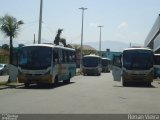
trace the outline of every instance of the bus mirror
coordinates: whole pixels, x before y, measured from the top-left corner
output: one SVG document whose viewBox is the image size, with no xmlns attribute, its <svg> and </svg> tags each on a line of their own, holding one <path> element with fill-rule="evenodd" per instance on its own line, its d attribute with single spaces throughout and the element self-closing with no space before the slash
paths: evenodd
<svg viewBox="0 0 160 120">
<path fill-rule="evenodd" d="M 113 61 L 113 65 L 118 67 L 122 67 L 121 56 L 114 56 Z"/>
</svg>

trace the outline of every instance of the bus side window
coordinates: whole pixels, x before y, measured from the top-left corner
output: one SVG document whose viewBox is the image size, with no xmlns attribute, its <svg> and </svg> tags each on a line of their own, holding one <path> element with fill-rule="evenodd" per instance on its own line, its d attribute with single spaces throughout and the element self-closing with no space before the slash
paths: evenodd
<svg viewBox="0 0 160 120">
<path fill-rule="evenodd" d="M 59 61 L 59 57 L 58 50 L 53 50 L 53 62 L 58 63 Z"/>
<path fill-rule="evenodd" d="M 70 51 L 68 51 L 69 62 L 72 62 L 72 52 Z"/>
<path fill-rule="evenodd" d="M 67 53 L 67 61 L 69 64 L 70 60 L 70 51 L 66 51 Z"/>
<path fill-rule="evenodd" d="M 68 59 L 67 56 L 67 50 L 62 50 L 62 62 L 65 63 L 69 61 L 66 59 Z"/>
<path fill-rule="evenodd" d="M 73 52 L 74 56 L 74 62 L 76 62 L 77 57 L 76 56 L 76 52 L 75 51 Z"/>
<path fill-rule="evenodd" d="M 67 62 L 70 63 L 71 62 L 70 59 L 70 51 L 67 51 Z"/>
<path fill-rule="evenodd" d="M 75 62 L 75 52 L 73 51 L 71 52 L 72 58 L 72 62 Z"/>
<path fill-rule="evenodd" d="M 99 60 L 99 65 L 102 66 L 102 61 L 100 57 Z"/>
</svg>

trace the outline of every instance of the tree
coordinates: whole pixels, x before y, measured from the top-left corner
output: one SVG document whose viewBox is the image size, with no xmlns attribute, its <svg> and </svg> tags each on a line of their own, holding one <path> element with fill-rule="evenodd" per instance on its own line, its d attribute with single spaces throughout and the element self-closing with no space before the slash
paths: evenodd
<svg viewBox="0 0 160 120">
<path fill-rule="evenodd" d="M 55 45 L 59 45 L 59 43 L 62 43 L 65 48 L 66 46 L 66 40 L 67 39 L 63 38 L 60 37 L 63 30 L 64 29 L 58 29 L 57 34 L 55 38 L 54 43 Z"/>
<path fill-rule="evenodd" d="M 20 30 L 20 26 L 23 24 L 24 24 L 22 20 L 21 21 L 17 21 L 17 19 L 12 16 L 11 16 L 7 14 L 3 17 L 0 17 L 0 30 L 4 33 L 6 37 L 9 37 L 10 41 L 10 52 L 9 63 L 12 64 L 13 58 L 12 59 L 13 53 L 13 38 L 17 37 L 18 34 Z"/>
<path fill-rule="evenodd" d="M 73 47 L 76 51 L 77 52 L 81 52 L 81 48 L 76 45 Z"/>
<path fill-rule="evenodd" d="M 95 50 L 84 50 L 83 53 L 83 55 L 87 55 L 92 54 L 98 55 L 97 51 Z"/>
<path fill-rule="evenodd" d="M 9 51 L 9 45 L 7 44 L 3 44 L 2 47 L 4 50 Z"/>
</svg>

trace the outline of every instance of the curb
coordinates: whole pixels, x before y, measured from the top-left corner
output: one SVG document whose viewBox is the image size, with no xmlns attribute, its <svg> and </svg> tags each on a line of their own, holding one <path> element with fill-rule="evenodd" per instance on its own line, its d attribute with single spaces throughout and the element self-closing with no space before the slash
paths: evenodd
<svg viewBox="0 0 160 120">
<path fill-rule="evenodd" d="M 10 88 L 7 86 L 0 86 L 0 90 L 6 89 Z"/>
<path fill-rule="evenodd" d="M 11 88 L 14 88 L 19 87 L 25 85 L 23 84 L 16 84 L 18 83 L 12 84 L 13 83 L 10 84 L 0 85 L 0 90 Z"/>
</svg>

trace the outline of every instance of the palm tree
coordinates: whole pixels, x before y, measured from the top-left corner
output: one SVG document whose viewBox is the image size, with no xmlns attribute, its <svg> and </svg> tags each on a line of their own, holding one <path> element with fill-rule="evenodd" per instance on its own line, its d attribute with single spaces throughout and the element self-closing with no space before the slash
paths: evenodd
<svg viewBox="0 0 160 120">
<path fill-rule="evenodd" d="M 22 20 L 21 21 L 17 21 L 17 19 L 12 16 L 11 16 L 7 14 L 5 16 L 0 18 L 0 29 L 5 35 L 5 36 L 10 38 L 10 52 L 9 63 L 12 64 L 13 59 L 12 61 L 13 51 L 13 41 L 12 43 L 13 39 L 13 38 L 17 37 L 18 34 L 20 29 L 20 25 L 24 24 Z"/>
</svg>

